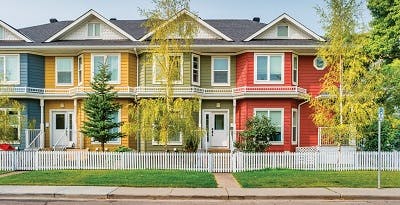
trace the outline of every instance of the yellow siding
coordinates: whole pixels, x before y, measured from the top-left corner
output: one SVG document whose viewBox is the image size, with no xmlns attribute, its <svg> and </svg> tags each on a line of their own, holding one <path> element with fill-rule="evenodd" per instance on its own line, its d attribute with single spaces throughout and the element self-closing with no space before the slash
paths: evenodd
<svg viewBox="0 0 400 205">
<path fill-rule="evenodd" d="M 50 88 L 48 89 L 57 88 L 70 88 L 76 86 L 77 86 L 78 81 L 77 74 L 78 65 L 77 64 L 77 56 L 73 57 L 74 59 L 73 78 L 73 86 L 56 86 L 56 77 L 55 56 L 46 56 L 45 59 L 45 88 Z"/>
</svg>

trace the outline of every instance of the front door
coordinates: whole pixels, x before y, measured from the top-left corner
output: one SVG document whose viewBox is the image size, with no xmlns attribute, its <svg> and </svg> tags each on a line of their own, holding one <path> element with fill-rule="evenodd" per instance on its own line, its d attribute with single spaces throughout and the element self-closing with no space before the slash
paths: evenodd
<svg viewBox="0 0 400 205">
<path fill-rule="evenodd" d="M 208 147 L 228 147 L 229 143 L 229 129 L 228 112 L 222 111 L 205 111 L 203 117 L 203 127 L 206 131 L 205 142 L 205 144 L 206 142 Z"/>
<path fill-rule="evenodd" d="M 70 146 L 73 144 L 75 144 L 75 140 L 73 134 L 73 112 L 71 111 L 56 111 L 52 112 L 52 127 L 53 127 L 51 135 L 52 141 L 51 140 L 52 146 Z"/>
</svg>

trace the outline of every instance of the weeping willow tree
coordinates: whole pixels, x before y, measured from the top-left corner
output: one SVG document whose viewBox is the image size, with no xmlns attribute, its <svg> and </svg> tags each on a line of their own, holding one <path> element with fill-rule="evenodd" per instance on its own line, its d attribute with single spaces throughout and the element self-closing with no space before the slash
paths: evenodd
<svg viewBox="0 0 400 205">
<path fill-rule="evenodd" d="M 21 118 L 19 114 L 23 109 L 23 107 L 19 102 L 12 100 L 5 96 L 0 96 L 0 143 L 3 142 L 12 142 L 16 140 L 18 140 L 18 129 L 21 125 Z"/>
<path fill-rule="evenodd" d="M 359 5 L 356 0 L 324 0 L 328 8 L 325 10 L 318 6 L 317 10 L 321 16 L 325 31 L 326 43 L 318 49 L 317 55 L 326 61 L 328 71 L 322 79 L 321 95 L 311 97 L 311 105 L 315 111 L 313 118 L 316 125 L 320 127 L 327 127 L 322 133 L 328 141 L 333 142 L 340 147 L 343 143 L 362 137 L 362 127 L 372 123 L 376 116 L 378 104 L 376 103 L 382 94 L 381 85 L 382 81 L 379 66 L 373 64 L 369 59 L 365 48 L 368 43 L 367 36 L 361 32 L 357 32 L 361 28 L 358 22 Z"/>
<path fill-rule="evenodd" d="M 194 19 L 185 11 L 189 11 L 189 0 L 154 0 L 155 9 L 149 10 L 139 9 L 139 12 L 148 19 L 143 25 L 152 33 L 146 54 L 144 54 L 145 64 L 150 65 L 149 67 L 154 67 L 153 74 L 153 82 L 160 84 L 162 93 L 158 98 L 141 99 L 135 104 L 131 106 L 129 116 L 129 122 L 125 128 L 129 133 L 138 133 L 143 140 L 153 140 L 164 146 L 166 151 L 170 141 L 176 141 L 182 136 L 184 145 L 187 151 L 196 151 L 203 133 L 193 118 L 199 110 L 199 100 L 195 98 L 190 99 L 174 98 L 174 87 L 178 84 L 183 84 L 183 71 L 182 69 L 184 52 L 188 52 L 192 43 L 194 36 L 197 32 L 197 28 Z"/>
</svg>

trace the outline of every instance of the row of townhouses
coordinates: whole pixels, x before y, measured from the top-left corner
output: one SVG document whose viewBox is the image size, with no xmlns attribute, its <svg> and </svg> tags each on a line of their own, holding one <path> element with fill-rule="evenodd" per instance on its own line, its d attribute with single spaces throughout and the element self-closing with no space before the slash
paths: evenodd
<svg viewBox="0 0 400 205">
<path fill-rule="evenodd" d="M 201 19 L 185 9 L 176 15 L 188 15 L 199 25 L 191 50 L 175 55 L 181 60 L 180 69 L 180 78 L 175 86 L 175 96 L 186 98 L 199 97 L 201 108 L 197 118 L 199 125 L 207 131 L 201 142 L 200 149 L 213 149 L 232 150 L 239 131 L 245 129 L 246 120 L 254 115 L 266 114 L 276 126 L 279 133 L 272 140 L 270 151 L 293 151 L 298 147 L 305 147 L 321 145 L 319 130 L 312 121 L 312 111 L 307 100 L 307 95 L 318 96 L 321 84 L 320 79 L 326 72 L 324 61 L 316 56 L 316 49 L 320 46 L 324 39 L 285 13 L 268 23 L 262 23 L 256 16 L 253 20 L 231 19 Z M 51 18 L 49 23 L 20 29 L 15 29 L 4 21 L 0 21 L 0 72 L 1 76 L 0 94 L 20 102 L 25 107 L 21 114 L 6 108 L 1 108 L 3 112 L 23 116 L 25 120 L 15 127 L 19 140 L 14 142 L 20 149 L 33 148 L 50 148 L 56 146 L 95 149 L 100 145 L 80 133 L 85 115 L 83 109 L 83 102 L 86 92 L 90 90 L 90 83 L 100 64 L 107 63 L 112 74 L 110 82 L 118 93 L 117 101 L 123 105 L 122 109 L 113 117 L 125 123 L 128 118 L 128 109 L 127 105 L 141 99 L 159 96 L 163 91 L 161 83 L 157 81 L 157 69 L 155 64 L 146 63 L 146 47 L 152 34 L 143 26 L 144 20 L 119 20 L 115 18 L 107 19 L 92 9 L 72 21 L 60 21 Z M 142 151 L 154 151 L 164 149 L 157 142 L 140 140 L 133 135 L 107 142 L 106 148 L 113 149 L 119 146 L 126 146 Z M 182 135 L 170 139 L 171 148 L 182 149 Z"/>
</svg>

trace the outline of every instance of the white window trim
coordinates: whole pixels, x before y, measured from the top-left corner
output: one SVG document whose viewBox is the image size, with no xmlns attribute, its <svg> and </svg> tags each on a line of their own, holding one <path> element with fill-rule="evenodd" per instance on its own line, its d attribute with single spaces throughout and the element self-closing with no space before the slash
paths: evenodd
<svg viewBox="0 0 400 205">
<path fill-rule="evenodd" d="M 78 58 L 78 74 L 77 72 L 78 78 L 78 84 L 79 86 L 83 84 L 84 80 L 84 57 L 83 55 L 79 55 Z M 81 81 L 79 81 L 79 72 L 81 68 Z M 81 65 L 79 65 L 79 59 L 81 59 Z"/>
<path fill-rule="evenodd" d="M 21 136 L 21 112 L 14 108 L 0 108 L 0 112 L 16 111 L 18 112 L 17 116 L 18 114 L 18 127 L 17 125 L 18 133 L 18 137 L 17 135 L 18 139 L 15 141 L 3 141 L 5 142 L 15 144 L 20 144 Z M 2 141 L 0 141 L 0 142 L 4 142 Z"/>
<path fill-rule="evenodd" d="M 179 133 L 180 137 L 179 141 L 171 141 L 167 142 L 167 145 L 174 145 L 178 146 L 183 144 L 183 136 L 182 132 Z M 163 145 L 162 143 L 161 145 L 159 141 L 155 141 L 153 137 L 152 140 L 152 145 L 155 146 L 159 146 Z"/>
<path fill-rule="evenodd" d="M 155 59 L 157 54 L 153 54 L 152 59 L 152 84 L 157 84 L 157 85 L 161 84 L 165 82 L 165 80 L 156 81 L 156 61 Z M 171 54 L 168 56 L 180 56 L 181 60 L 180 65 L 180 80 L 174 81 L 173 84 L 179 85 L 183 84 L 183 74 L 184 70 L 183 65 L 183 54 L 181 53 L 179 54 Z"/>
<path fill-rule="evenodd" d="M 294 54 L 292 54 L 292 84 L 297 86 L 299 81 L 299 77 L 298 79 L 299 73 L 299 59 L 298 55 Z M 297 81 L 295 83 L 294 79 L 294 75 L 293 75 L 295 68 L 294 70 L 294 65 L 295 59 L 297 59 L 296 78 Z"/>
<path fill-rule="evenodd" d="M 109 145 L 121 145 L 121 138 L 118 138 L 118 141 L 108 141 L 104 144 Z M 121 109 L 119 109 L 118 114 L 118 121 L 121 122 Z M 96 141 L 95 142 L 93 138 L 91 138 L 91 144 L 101 144 L 100 142 Z M 121 131 L 121 126 L 118 129 L 120 133 Z"/>
<path fill-rule="evenodd" d="M 230 79 L 231 61 L 231 57 L 229 56 L 212 56 L 211 59 L 211 85 L 214 86 L 230 86 Z M 224 58 L 228 60 L 228 64 L 227 83 L 214 83 L 214 59 L 222 59 Z"/>
<path fill-rule="evenodd" d="M 294 108 L 292 108 L 291 117 L 291 137 L 292 145 L 297 145 L 298 138 L 299 134 L 299 128 L 298 123 L 299 125 L 299 119 L 298 110 Z M 297 121 L 298 122 L 294 123 L 293 114 L 294 113 L 296 113 Z M 296 133 L 293 133 L 293 127 L 296 127 Z M 296 136 L 295 139 L 297 140 L 293 141 L 293 134 L 297 135 Z"/>
<path fill-rule="evenodd" d="M 283 39 L 288 39 L 290 36 L 291 32 L 290 27 L 289 25 L 285 23 L 281 23 L 281 24 L 276 25 L 276 38 Z M 278 27 L 281 26 L 287 26 L 288 28 L 288 35 L 286 36 L 278 36 Z"/>
<path fill-rule="evenodd" d="M 56 57 L 55 60 L 55 66 L 56 86 L 73 86 L 74 82 L 74 58 L 72 57 Z M 58 83 L 58 72 L 57 63 L 57 59 L 70 59 L 72 60 L 71 77 L 71 83 Z"/>
<path fill-rule="evenodd" d="M 284 145 L 284 137 L 285 139 L 284 131 L 284 127 L 285 123 L 284 118 L 284 108 L 254 108 L 253 111 L 253 115 L 256 116 L 256 112 L 259 111 L 268 111 L 268 118 L 269 116 L 269 111 L 281 111 L 282 115 L 281 116 L 281 123 L 282 121 L 281 128 L 281 141 L 270 141 L 271 145 Z"/>
<path fill-rule="evenodd" d="M 99 22 L 88 22 L 86 25 L 86 35 L 87 39 L 101 39 L 102 35 L 101 36 L 102 32 L 102 24 Z M 99 24 L 99 36 L 89 36 L 89 24 Z M 95 34 L 95 31 L 94 32 Z"/>
<path fill-rule="evenodd" d="M 201 68 L 200 64 L 201 58 L 200 60 L 200 55 L 194 54 L 192 54 L 192 66 L 191 71 L 192 85 L 200 86 L 200 68 L 201 70 L 200 66 Z M 193 58 L 196 57 L 198 58 L 198 82 L 194 82 L 193 79 L 194 81 L 193 75 L 194 65 Z"/>
<path fill-rule="evenodd" d="M 285 59 L 284 61 L 285 56 L 284 53 L 254 53 L 254 67 L 253 71 L 254 75 L 254 84 L 284 84 L 284 77 Z M 281 80 L 279 81 L 271 81 L 270 78 L 270 56 L 281 56 L 282 58 L 281 78 Z M 257 80 L 257 57 L 259 56 L 268 56 L 267 71 L 267 80 Z"/>
<path fill-rule="evenodd" d="M 324 63 L 324 67 L 321 68 L 317 67 L 317 66 L 316 62 L 318 58 L 322 58 L 323 57 L 316 56 L 313 60 L 313 65 L 315 69 L 320 71 L 324 70 L 327 66 L 325 59 L 323 59 Z"/>
<path fill-rule="evenodd" d="M 91 56 L 91 81 L 93 81 L 94 75 L 94 57 L 97 56 L 103 56 L 105 60 L 107 57 L 108 56 L 117 56 L 118 58 L 118 72 L 117 81 L 110 81 L 107 83 L 112 84 L 120 84 L 121 68 L 121 54 L 119 53 L 92 53 Z M 103 63 L 105 63 L 104 61 Z"/>
<path fill-rule="evenodd" d="M 0 75 L 4 75 L 5 76 L 0 76 L 0 84 L 5 85 L 16 85 L 20 84 L 20 55 L 18 54 L 0 54 L 0 57 L 4 57 L 4 71 L 5 73 L 0 73 Z M 16 70 L 18 78 L 17 81 L 6 81 L 5 79 L 6 73 L 6 66 L 5 68 L 6 63 L 6 59 L 5 58 L 8 56 L 16 56 L 17 58 L 17 70 Z M 4 78 L 4 82 L 3 80 Z"/>
</svg>

